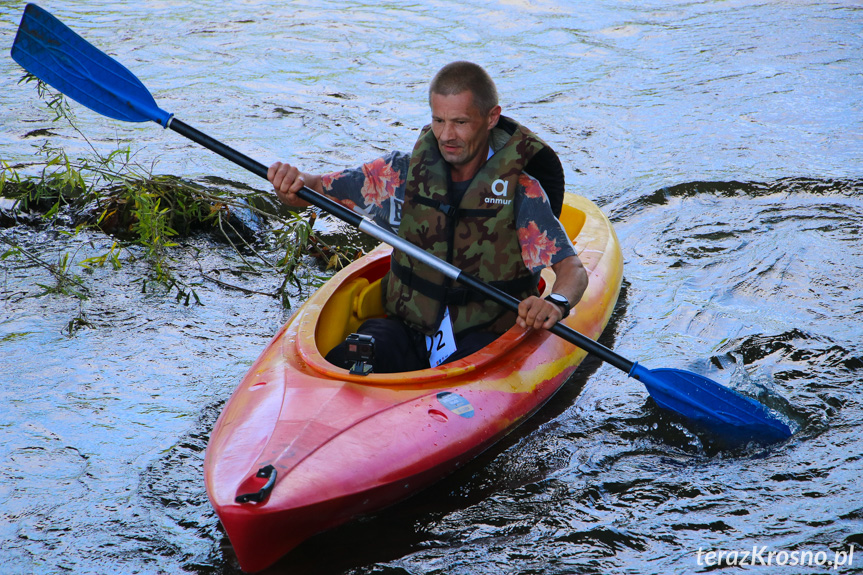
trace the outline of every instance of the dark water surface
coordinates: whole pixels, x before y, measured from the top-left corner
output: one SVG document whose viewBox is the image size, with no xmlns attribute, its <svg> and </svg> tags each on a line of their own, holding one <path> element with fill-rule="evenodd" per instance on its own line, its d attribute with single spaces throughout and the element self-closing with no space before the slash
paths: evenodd
<svg viewBox="0 0 863 575">
<path fill-rule="evenodd" d="M 791 421 L 797 433 L 783 445 L 723 449 L 657 412 L 642 387 L 613 368 L 588 361 L 546 408 L 503 443 L 457 474 L 396 508 L 319 536 L 289 556 L 276 573 L 445 574 L 687 573 L 708 571 L 698 552 L 762 549 L 777 555 L 751 572 L 826 573 L 829 567 L 776 566 L 807 550 L 832 560 L 855 545 L 854 563 L 833 572 L 863 571 L 863 407 L 859 398 L 863 387 L 863 200 L 863 12 L 856 2 L 563 2 L 550 0 L 391 2 L 149 2 L 108 4 L 92 1 L 43 1 L 43 6 L 134 71 L 168 111 L 263 161 L 290 158 L 312 171 L 350 166 L 392 149 L 408 149 L 427 117 L 426 80 L 443 64 L 459 57 L 479 61 L 497 78 L 505 111 L 543 135 L 559 151 L 571 191 L 595 199 L 613 219 L 625 256 L 625 290 L 602 342 L 645 365 L 695 370 L 765 401 Z M 160 293 L 140 292 L 144 263 L 84 274 L 93 295 L 86 302 L 63 296 L 32 297 L 53 281 L 45 270 L 17 257 L 0 263 L 0 573 L 236 573 L 236 566 L 204 493 L 202 467 L 207 437 L 222 405 L 288 312 L 266 296 L 241 294 L 200 278 L 237 265 L 234 253 L 202 236 L 184 241 L 181 259 L 205 306 L 182 306 Z M 0 1 L 0 160 L 24 163 L 46 139 L 32 131 L 51 128 L 50 140 L 74 153 L 87 147 L 73 131 L 54 123 L 7 55 L 24 3 Z M 120 124 L 75 107 L 84 134 L 105 151 L 124 141 L 159 172 L 196 178 L 214 175 L 264 188 L 251 176 L 154 125 Z M 0 231 L 49 262 L 70 251 L 77 262 L 107 250 L 113 240 L 93 231 L 71 238 L 55 228 L 18 225 Z M 251 289 L 271 292 L 282 280 L 269 272 L 231 280 Z M 63 330 L 82 313 L 91 325 L 69 336 Z"/>
</svg>

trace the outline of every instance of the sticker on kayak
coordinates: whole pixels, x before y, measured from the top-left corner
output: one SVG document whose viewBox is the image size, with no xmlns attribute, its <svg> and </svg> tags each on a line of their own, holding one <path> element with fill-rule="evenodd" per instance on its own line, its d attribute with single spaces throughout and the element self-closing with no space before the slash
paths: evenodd
<svg viewBox="0 0 863 575">
<path fill-rule="evenodd" d="M 447 392 L 441 392 L 436 395 L 439 402 L 450 411 L 464 418 L 472 418 L 475 412 L 473 407 L 468 400 L 462 396 L 455 393 Z"/>
</svg>

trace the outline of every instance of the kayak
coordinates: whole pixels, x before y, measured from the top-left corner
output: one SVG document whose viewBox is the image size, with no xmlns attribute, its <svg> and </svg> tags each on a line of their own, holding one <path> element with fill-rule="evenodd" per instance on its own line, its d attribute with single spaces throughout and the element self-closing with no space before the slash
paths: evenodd
<svg viewBox="0 0 863 575">
<path fill-rule="evenodd" d="M 263 570 L 313 535 L 400 501 L 456 470 L 506 435 L 548 401 L 574 372 L 587 353 L 545 330 L 524 329 L 514 326 L 487 347 L 467 357 L 429 369 L 395 374 L 365 374 L 337 368 L 323 357 L 368 318 L 384 316 L 380 280 L 389 268 L 390 247 L 382 245 L 340 271 L 305 302 L 269 343 L 226 404 L 211 434 L 205 457 L 205 480 L 208 496 L 230 540 L 242 570 L 252 572 Z M 561 219 L 588 273 L 589 285 L 584 295 L 564 323 L 593 340 L 599 337 L 609 320 L 618 297 L 622 278 L 622 254 L 611 223 L 595 204 L 585 198 L 566 193 Z M 546 269 L 539 288 L 550 294 L 554 279 L 552 270 Z"/>
</svg>

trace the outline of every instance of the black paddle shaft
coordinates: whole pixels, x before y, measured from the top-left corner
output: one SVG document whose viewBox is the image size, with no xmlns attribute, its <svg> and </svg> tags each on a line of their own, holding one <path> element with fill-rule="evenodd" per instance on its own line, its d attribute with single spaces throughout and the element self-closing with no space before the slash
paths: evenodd
<svg viewBox="0 0 863 575">
<path fill-rule="evenodd" d="M 602 345 L 562 323 L 558 322 L 548 331 L 592 354 L 629 375 L 635 364 Z M 519 304 L 518 299 L 500 290 L 465 272 L 460 272 L 456 280 L 460 283 L 471 288 L 498 303 L 517 313 Z"/>
<path fill-rule="evenodd" d="M 177 119 L 173 116 L 169 122 L 168 127 L 186 138 L 190 139 L 259 176 L 265 179 L 269 176 L 267 167 L 260 163 L 200 131 Z"/>
<path fill-rule="evenodd" d="M 257 175 L 264 179 L 268 179 L 268 168 L 255 160 L 179 120 L 172 117 L 168 125 L 172 130 L 214 152 Z M 302 199 L 332 214 L 351 225 L 359 228 L 364 221 L 369 221 L 358 214 L 340 204 L 329 199 L 306 187 L 296 194 Z"/>
</svg>

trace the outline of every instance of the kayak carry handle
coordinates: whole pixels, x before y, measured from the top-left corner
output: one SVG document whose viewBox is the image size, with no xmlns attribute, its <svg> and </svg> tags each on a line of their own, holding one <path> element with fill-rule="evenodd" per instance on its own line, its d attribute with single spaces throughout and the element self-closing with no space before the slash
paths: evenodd
<svg viewBox="0 0 863 575">
<path fill-rule="evenodd" d="M 277 471 L 273 465 L 268 465 L 258 470 L 256 477 L 261 478 L 267 478 L 268 480 L 264 486 L 259 491 L 240 495 L 235 498 L 236 503 L 248 503 L 250 502 L 259 503 L 265 500 L 274 486 L 277 478 Z"/>
</svg>

